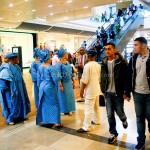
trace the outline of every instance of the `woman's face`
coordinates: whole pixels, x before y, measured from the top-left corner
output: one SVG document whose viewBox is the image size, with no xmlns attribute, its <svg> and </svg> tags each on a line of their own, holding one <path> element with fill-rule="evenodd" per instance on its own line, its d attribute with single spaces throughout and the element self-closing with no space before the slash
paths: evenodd
<svg viewBox="0 0 150 150">
<path fill-rule="evenodd" d="M 67 53 L 61 58 L 68 60 L 68 53 Z"/>
<path fill-rule="evenodd" d="M 7 63 L 9 62 L 9 60 L 5 55 L 4 57 L 4 62 Z"/>
</svg>

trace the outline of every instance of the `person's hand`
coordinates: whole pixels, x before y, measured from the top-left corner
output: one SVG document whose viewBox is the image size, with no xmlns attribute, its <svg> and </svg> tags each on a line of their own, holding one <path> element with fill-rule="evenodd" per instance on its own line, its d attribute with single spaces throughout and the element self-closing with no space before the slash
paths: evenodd
<svg viewBox="0 0 150 150">
<path fill-rule="evenodd" d="M 83 65 L 81 64 L 78 65 L 80 66 L 78 67 L 83 68 Z"/>
<path fill-rule="evenodd" d="M 130 102 L 131 98 L 132 97 L 127 97 L 124 93 L 123 98 L 123 99 L 129 102 Z"/>
<path fill-rule="evenodd" d="M 84 91 L 82 89 L 80 92 L 80 97 L 83 98 L 85 97 L 82 95 L 84 95 Z"/>
<path fill-rule="evenodd" d="M 72 82 L 73 87 L 75 87 L 75 82 Z"/>
<path fill-rule="evenodd" d="M 63 92 L 64 91 L 64 87 L 62 86 L 60 86 L 60 91 Z"/>
<path fill-rule="evenodd" d="M 125 100 L 129 102 L 130 102 L 131 98 L 132 97 L 126 97 Z"/>
</svg>

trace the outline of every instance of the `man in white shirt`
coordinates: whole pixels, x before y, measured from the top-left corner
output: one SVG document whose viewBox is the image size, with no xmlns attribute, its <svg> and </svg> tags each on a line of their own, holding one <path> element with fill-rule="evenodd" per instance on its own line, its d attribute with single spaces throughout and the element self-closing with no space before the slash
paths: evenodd
<svg viewBox="0 0 150 150">
<path fill-rule="evenodd" d="M 97 54 L 95 50 L 94 49 L 90 49 L 87 53 L 88 53 L 88 62 L 85 66 L 83 72 L 81 80 L 81 87 L 80 94 L 82 98 L 85 97 L 85 116 L 83 124 L 83 127 L 78 130 L 77 131 L 77 132 L 82 133 L 86 132 L 91 131 L 91 123 L 94 124 L 100 124 L 100 118 L 99 101 L 99 95 L 103 93 L 101 92 L 100 87 L 100 78 L 101 66 L 96 62 L 95 61 L 96 54 Z M 93 113 L 93 118 L 92 116 Z"/>
</svg>

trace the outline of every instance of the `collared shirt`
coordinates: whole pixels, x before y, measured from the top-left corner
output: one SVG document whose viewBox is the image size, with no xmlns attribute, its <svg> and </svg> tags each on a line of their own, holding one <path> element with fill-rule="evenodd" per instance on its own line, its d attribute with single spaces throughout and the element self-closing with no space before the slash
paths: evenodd
<svg viewBox="0 0 150 150">
<path fill-rule="evenodd" d="M 149 57 L 149 50 L 148 53 L 144 56 L 138 55 L 136 63 L 136 77 L 135 88 L 135 92 L 142 94 L 150 94 L 150 91 L 147 78 L 146 71 L 146 63 Z"/>
<path fill-rule="evenodd" d="M 116 92 L 115 87 L 114 74 L 114 69 L 115 59 L 111 60 L 113 61 L 107 61 L 108 71 L 108 85 L 107 92 L 110 92 L 115 93 Z"/>
</svg>

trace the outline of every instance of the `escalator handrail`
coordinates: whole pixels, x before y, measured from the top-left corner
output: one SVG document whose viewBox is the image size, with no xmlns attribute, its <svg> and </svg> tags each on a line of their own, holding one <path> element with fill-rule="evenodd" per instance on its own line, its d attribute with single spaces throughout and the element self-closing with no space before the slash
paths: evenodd
<svg viewBox="0 0 150 150">
<path fill-rule="evenodd" d="M 87 43 L 94 35 L 95 37 L 95 33 L 89 37 L 88 38 L 86 41 Z M 116 12 L 110 16 L 112 17 L 108 18 L 110 19 L 116 15 L 117 15 L 117 12 L 119 11 Z M 102 26 L 100 27 L 102 27 L 108 22 L 104 22 Z M 80 48 L 75 52 L 76 54 L 78 52 Z M 93 43 L 93 42 L 92 41 L 92 43 Z M 90 43 L 90 45 L 91 45 L 91 44 Z M 89 46 L 88 45 L 88 47 L 89 47 Z"/>
</svg>

